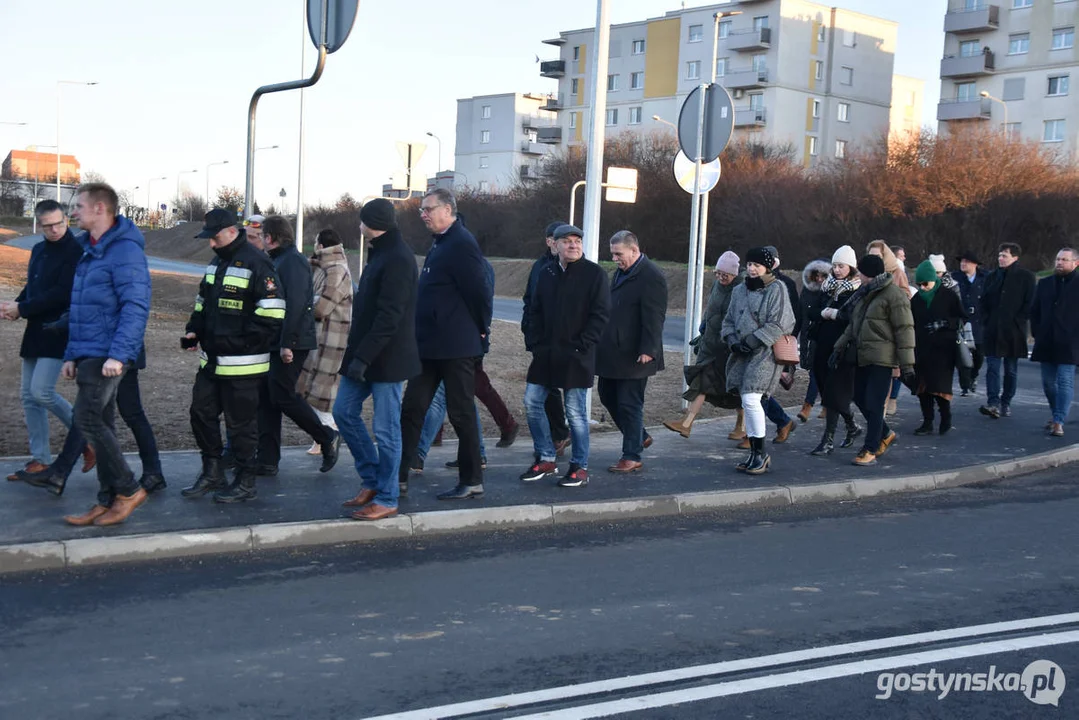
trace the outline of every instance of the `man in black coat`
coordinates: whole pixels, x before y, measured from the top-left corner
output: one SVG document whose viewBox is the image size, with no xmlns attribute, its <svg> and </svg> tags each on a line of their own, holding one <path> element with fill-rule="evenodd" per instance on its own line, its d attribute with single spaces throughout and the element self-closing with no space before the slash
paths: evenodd
<svg viewBox="0 0 1079 720">
<path fill-rule="evenodd" d="M 1079 362 L 1079 283 L 1076 279 L 1077 253 L 1073 248 L 1063 248 L 1056 255 L 1054 274 L 1038 282 L 1030 316 L 1031 327 L 1035 342 L 1031 359 L 1041 363 L 1042 385 L 1053 416 L 1047 427 L 1050 436 L 1063 437 L 1063 425 L 1067 418 L 1073 398 L 1076 367 Z"/>
<path fill-rule="evenodd" d="M 556 262 L 554 231 L 564 223 L 555 221 L 548 225 L 545 232 L 546 250 L 542 256 L 533 263 L 523 298 L 521 329 L 527 341 L 529 312 L 531 297 L 540 273 L 550 263 Z M 557 456 L 561 457 L 570 441 L 569 430 L 566 422 L 563 395 L 560 390 L 554 389 L 549 393 L 545 408 Z M 531 350 L 526 344 L 526 350 Z"/>
<path fill-rule="evenodd" d="M 282 414 L 288 417 L 299 427 L 321 445 L 323 461 L 319 471 L 328 473 L 336 464 L 341 437 L 337 430 L 324 424 L 296 388 L 298 380 L 308 354 L 318 347 L 313 310 L 314 297 L 312 272 L 309 260 L 296 248 L 293 230 L 287 219 L 281 216 L 271 216 L 262 223 L 263 244 L 274 265 L 286 303 L 286 311 L 280 338 L 271 351 L 269 372 L 262 388 L 258 411 L 259 441 L 256 472 L 260 475 L 277 475 L 280 456 Z"/>
<path fill-rule="evenodd" d="M 48 416 L 50 412 L 69 429 L 73 427 L 73 410 L 71 404 L 55 390 L 60 373 L 67 341 L 67 331 L 47 332 L 43 326 L 57 321 L 68 311 L 77 264 L 83 251 L 68 225 L 68 219 L 61 205 L 54 200 L 43 200 L 34 209 L 45 240 L 33 246 L 27 272 L 27 283 L 14 301 L 6 301 L 0 305 L 0 314 L 10 320 L 27 319 L 19 354 L 22 359 L 21 398 L 27 427 L 31 458 L 24 468 L 29 473 L 42 472 L 52 461 L 50 448 Z M 21 479 L 16 473 L 7 480 Z"/>
<path fill-rule="evenodd" d="M 391 201 L 379 198 L 365 204 L 360 211 L 361 233 L 370 246 L 369 261 L 360 278 L 347 345 L 342 361 L 339 389 L 333 409 L 334 419 L 354 458 L 356 470 L 362 480 L 362 489 L 356 497 L 343 503 L 345 507 L 358 508 L 351 516 L 359 520 L 377 520 L 397 514 L 400 487 L 398 481 L 401 464 L 401 401 L 404 382 L 422 372 L 415 331 L 417 269 L 414 254 L 404 242 L 397 227 L 395 210 Z M 362 417 L 364 403 L 369 396 L 373 399 L 374 410 L 372 428 L 377 446 L 373 442 Z"/>
<path fill-rule="evenodd" d="M 978 376 L 984 361 L 984 328 L 982 316 L 980 312 L 981 300 L 984 293 L 987 273 L 979 267 L 979 260 L 973 252 L 968 251 L 957 257 L 960 269 L 951 273 L 959 288 L 962 304 L 970 324 L 974 345 L 971 349 L 973 364 L 972 368 L 959 368 L 959 377 L 962 397 L 968 396 L 976 392 Z"/>
<path fill-rule="evenodd" d="M 476 364 L 483 354 L 482 344 L 492 319 L 492 295 L 486 275 L 483 255 L 475 239 L 458 218 L 455 198 L 449 191 L 440 188 L 427 193 L 420 202 L 421 217 L 434 239 L 419 277 L 415 318 L 417 344 L 422 367 L 421 372 L 409 381 L 402 403 L 402 457 L 399 472 L 399 481 L 407 488 L 408 472 L 414 461 L 424 420 L 440 383 L 444 383 L 448 417 L 458 437 L 458 482 L 455 488 L 437 495 L 440 500 L 466 499 L 483 495 L 483 475 L 474 398 Z"/>
<path fill-rule="evenodd" d="M 1010 404 L 1016 392 L 1018 372 L 1018 358 L 1027 358 L 1028 322 L 1036 281 L 1034 274 L 1018 265 L 1021 247 L 1014 243 L 1003 243 L 998 248 L 998 269 L 989 274 L 979 308 L 980 313 L 984 319 L 983 338 L 986 367 L 987 403 L 980 408 L 981 413 L 995 419 L 1010 416 Z M 1004 372 L 1002 392 L 1001 369 L 1002 363 Z"/>
<path fill-rule="evenodd" d="M 524 402 L 535 453 L 535 463 L 519 477 L 524 481 L 534 481 L 557 473 L 556 453 L 545 411 L 545 402 L 552 389 L 564 390 L 567 418 L 572 438 L 572 459 L 567 474 L 557 482 L 561 487 L 581 487 L 588 483 L 589 419 L 585 410 L 595 374 L 596 348 L 608 320 L 610 300 L 606 273 L 596 264 L 584 258 L 582 232 L 574 226 L 564 225 L 555 230 L 557 262 L 549 264 L 540 274 L 530 304 L 526 344 L 534 355 L 527 374 Z"/>
<path fill-rule="evenodd" d="M 637 236 L 632 232 L 624 230 L 616 233 L 610 240 L 610 252 L 617 266 L 610 287 L 610 319 L 605 328 L 598 347 L 596 365 L 600 400 L 623 436 L 622 455 L 619 461 L 607 470 L 617 473 L 630 473 L 642 468 L 641 456 L 644 448 L 652 444 L 643 424 L 644 396 L 648 377 L 664 369 L 663 328 L 667 308 L 668 290 L 665 278 L 657 266 L 641 253 Z"/>
</svg>

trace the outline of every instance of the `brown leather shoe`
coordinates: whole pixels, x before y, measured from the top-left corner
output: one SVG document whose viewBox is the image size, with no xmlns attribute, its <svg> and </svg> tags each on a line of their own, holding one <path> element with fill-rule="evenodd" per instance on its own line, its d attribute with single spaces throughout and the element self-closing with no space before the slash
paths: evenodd
<svg viewBox="0 0 1079 720">
<path fill-rule="evenodd" d="M 82 515 L 75 516 L 73 515 L 65 516 L 64 519 L 68 524 L 81 527 L 93 524 L 96 519 L 108 512 L 109 508 L 101 505 L 94 505 L 88 512 Z"/>
<path fill-rule="evenodd" d="M 84 461 L 82 468 L 82 473 L 89 473 L 96 465 L 96 454 L 92 446 L 87 442 L 82 454 Z"/>
<path fill-rule="evenodd" d="M 652 436 L 648 435 L 645 438 L 643 442 L 643 448 L 646 449 L 650 448 L 652 446 L 654 441 Z"/>
<path fill-rule="evenodd" d="M 376 490 L 367 489 L 363 489 L 358 495 L 353 498 L 341 504 L 345 507 L 361 507 L 373 501 L 377 494 Z"/>
<path fill-rule="evenodd" d="M 631 473 L 639 470 L 644 466 L 641 462 L 623 458 L 618 461 L 615 465 L 608 467 L 608 471 L 615 473 Z"/>
<path fill-rule="evenodd" d="M 663 425 L 668 429 L 679 434 L 684 438 L 689 438 L 691 434 L 691 426 L 689 427 L 684 426 L 681 421 L 664 421 Z"/>
<path fill-rule="evenodd" d="M 148 499 L 148 493 L 140 486 L 136 492 L 129 496 L 118 495 L 113 503 L 112 507 L 104 514 L 92 522 L 96 526 L 109 526 L 122 523 L 142 504 Z"/>
<path fill-rule="evenodd" d="M 773 442 L 777 444 L 781 444 L 786 442 L 791 434 L 797 427 L 795 421 L 791 420 L 789 423 L 778 430 Z"/>
<path fill-rule="evenodd" d="M 743 436 L 741 442 L 737 445 L 737 449 L 750 449 L 751 445 L 750 440 L 748 436 Z"/>
<path fill-rule="evenodd" d="M 48 469 L 49 466 L 43 464 L 36 460 L 32 460 L 24 466 L 23 473 L 39 473 Z M 18 471 L 7 476 L 7 481 L 17 481 L 22 479 L 22 477 Z"/>
<path fill-rule="evenodd" d="M 807 422 L 810 416 L 811 410 L 812 412 L 813 405 L 809 403 L 803 403 L 801 410 L 797 416 L 798 420 L 803 423 Z"/>
<path fill-rule="evenodd" d="M 371 503 L 359 510 L 352 513 L 351 517 L 356 520 L 373 521 L 395 516 L 398 512 L 398 508 L 392 508 L 381 505 L 375 503 Z"/>
</svg>

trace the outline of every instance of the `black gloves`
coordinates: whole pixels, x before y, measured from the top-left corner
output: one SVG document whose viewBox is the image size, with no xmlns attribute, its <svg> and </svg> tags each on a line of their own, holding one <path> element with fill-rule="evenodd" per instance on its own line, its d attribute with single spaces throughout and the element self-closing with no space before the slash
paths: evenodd
<svg viewBox="0 0 1079 720">
<path fill-rule="evenodd" d="M 763 346 L 763 342 L 758 339 L 755 335 L 752 334 L 743 339 L 742 344 L 751 352 Z"/>
<path fill-rule="evenodd" d="M 351 361 L 345 373 L 346 376 L 351 379 L 358 382 L 365 382 L 365 373 L 369 366 L 361 360 L 357 358 Z"/>
<path fill-rule="evenodd" d="M 846 349 L 836 349 L 833 350 L 828 360 L 827 364 L 830 369 L 836 369 L 840 366 L 845 350 Z"/>
<path fill-rule="evenodd" d="M 901 381 L 912 393 L 916 393 L 917 389 L 917 377 L 915 371 L 911 368 L 903 368 L 901 371 Z"/>
</svg>

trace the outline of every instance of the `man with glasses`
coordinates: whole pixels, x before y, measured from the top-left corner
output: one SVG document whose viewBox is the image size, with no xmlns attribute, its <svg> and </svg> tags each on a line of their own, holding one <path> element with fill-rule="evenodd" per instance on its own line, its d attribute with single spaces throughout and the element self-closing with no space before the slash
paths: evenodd
<svg viewBox="0 0 1079 720">
<path fill-rule="evenodd" d="M 459 439 L 458 458 L 459 481 L 454 489 L 437 495 L 440 500 L 466 499 L 483 496 L 483 479 L 474 395 L 476 362 L 483 354 L 483 341 L 492 318 L 492 294 L 485 271 L 485 260 L 476 240 L 457 217 L 456 200 L 451 192 L 438 188 L 424 195 L 420 207 L 421 218 L 434 239 L 419 277 L 415 318 L 417 343 L 422 366 L 421 373 L 409 381 L 402 402 L 402 455 L 398 477 L 402 494 L 407 492 L 408 470 L 413 464 L 423 423 L 439 384 L 444 382 L 449 419 Z"/>
<path fill-rule="evenodd" d="M 265 252 L 266 251 L 263 240 L 262 227 L 265 220 L 264 216 L 260 214 L 253 214 L 243 222 L 247 241 L 256 248 Z"/>
</svg>

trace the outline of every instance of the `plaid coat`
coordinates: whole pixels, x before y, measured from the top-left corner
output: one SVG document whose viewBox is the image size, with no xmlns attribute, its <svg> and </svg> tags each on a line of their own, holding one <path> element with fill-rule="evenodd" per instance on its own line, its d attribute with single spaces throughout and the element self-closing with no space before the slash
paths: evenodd
<svg viewBox="0 0 1079 720">
<path fill-rule="evenodd" d="M 308 355 L 296 388 L 312 407 L 323 412 L 331 412 L 336 395 L 338 382 L 338 373 L 347 344 L 352 313 L 353 293 L 353 283 L 342 245 L 319 248 L 311 261 L 314 280 L 314 310 L 318 347 Z"/>
</svg>

